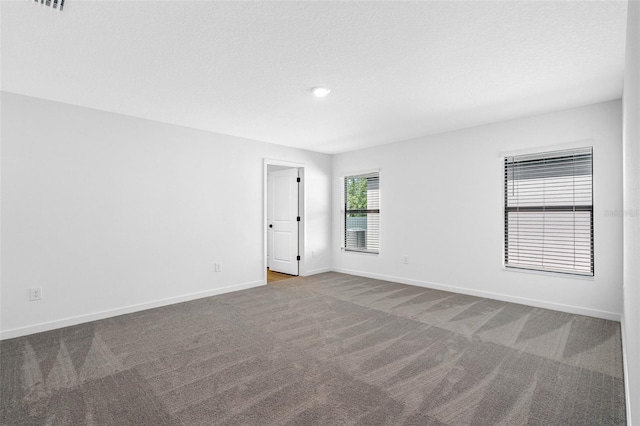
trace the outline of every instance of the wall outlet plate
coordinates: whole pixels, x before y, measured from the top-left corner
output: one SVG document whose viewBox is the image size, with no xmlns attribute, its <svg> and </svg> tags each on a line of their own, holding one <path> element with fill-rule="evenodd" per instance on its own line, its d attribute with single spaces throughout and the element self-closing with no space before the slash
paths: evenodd
<svg viewBox="0 0 640 426">
<path fill-rule="evenodd" d="M 42 288 L 40 287 L 31 287 L 33 288 L 29 288 L 29 300 L 32 301 L 36 301 L 41 300 L 42 296 Z"/>
</svg>

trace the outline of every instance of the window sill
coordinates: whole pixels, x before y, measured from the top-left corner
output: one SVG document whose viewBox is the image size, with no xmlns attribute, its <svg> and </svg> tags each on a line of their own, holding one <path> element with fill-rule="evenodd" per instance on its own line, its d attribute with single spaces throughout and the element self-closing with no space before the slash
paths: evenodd
<svg viewBox="0 0 640 426">
<path fill-rule="evenodd" d="M 348 249 L 344 247 L 341 247 L 341 251 L 344 252 L 360 254 L 369 255 L 377 255 L 380 253 L 378 252 L 372 251 L 360 250 Z"/>
<path fill-rule="evenodd" d="M 583 275 L 567 273 L 548 271 L 532 269 L 512 267 L 508 267 L 503 265 L 502 267 L 503 271 L 510 272 L 521 273 L 554 277 L 559 278 L 577 279 L 579 280 L 594 281 L 595 277 L 591 275 Z"/>
</svg>

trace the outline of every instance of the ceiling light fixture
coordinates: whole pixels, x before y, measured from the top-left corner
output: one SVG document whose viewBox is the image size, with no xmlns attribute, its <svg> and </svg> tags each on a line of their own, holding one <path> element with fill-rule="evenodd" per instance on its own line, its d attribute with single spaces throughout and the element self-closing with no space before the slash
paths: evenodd
<svg viewBox="0 0 640 426">
<path fill-rule="evenodd" d="M 324 97 L 329 94 L 331 90 L 327 88 L 321 87 L 315 87 L 311 89 L 311 91 L 316 97 L 320 98 Z"/>
</svg>

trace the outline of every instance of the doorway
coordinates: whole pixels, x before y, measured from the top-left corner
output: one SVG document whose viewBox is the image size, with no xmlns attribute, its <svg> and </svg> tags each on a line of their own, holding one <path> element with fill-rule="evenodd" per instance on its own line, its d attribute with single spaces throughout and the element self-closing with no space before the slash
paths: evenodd
<svg viewBox="0 0 640 426">
<path fill-rule="evenodd" d="M 285 280 L 301 274 L 303 245 L 304 245 L 304 199 L 303 182 L 304 166 L 299 164 L 265 159 L 265 211 L 265 283 Z"/>
</svg>

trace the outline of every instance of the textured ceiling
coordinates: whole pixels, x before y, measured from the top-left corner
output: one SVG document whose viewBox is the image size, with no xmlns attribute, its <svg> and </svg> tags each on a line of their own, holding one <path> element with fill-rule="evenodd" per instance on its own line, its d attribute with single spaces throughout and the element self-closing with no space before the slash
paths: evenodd
<svg viewBox="0 0 640 426">
<path fill-rule="evenodd" d="M 623 77 L 626 1 L 600 1 L 349 2 L 68 1 L 62 13 L 29 1 L 3 1 L 1 6 L 2 90 L 205 130 L 329 153 L 335 153 L 621 97 Z M 333 90 L 324 100 L 311 96 L 309 88 L 321 85 Z"/>
</svg>

